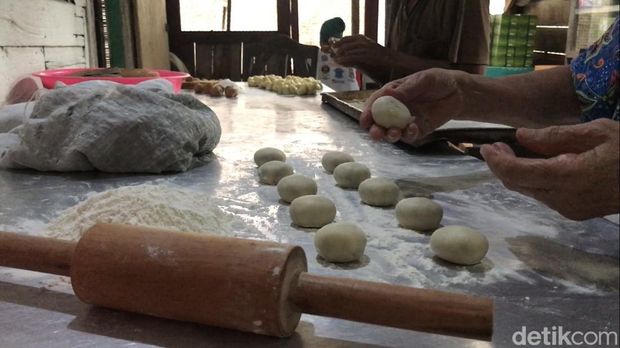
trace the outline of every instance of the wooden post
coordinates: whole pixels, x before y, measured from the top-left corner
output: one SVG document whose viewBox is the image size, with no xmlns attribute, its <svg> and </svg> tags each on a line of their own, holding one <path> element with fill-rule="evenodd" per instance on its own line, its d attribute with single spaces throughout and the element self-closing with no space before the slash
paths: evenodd
<svg viewBox="0 0 620 348">
<path fill-rule="evenodd" d="M 359 13 L 360 7 L 359 0 L 351 0 L 352 18 L 352 35 L 356 35 L 359 34 L 359 22 L 360 18 Z"/>
<path fill-rule="evenodd" d="M 365 5 L 364 35 L 376 41 L 378 36 L 378 12 L 379 0 L 366 0 Z"/>
<path fill-rule="evenodd" d="M 291 38 L 291 5 L 290 0 L 278 0 L 277 3 L 278 30 L 281 33 Z"/>
</svg>

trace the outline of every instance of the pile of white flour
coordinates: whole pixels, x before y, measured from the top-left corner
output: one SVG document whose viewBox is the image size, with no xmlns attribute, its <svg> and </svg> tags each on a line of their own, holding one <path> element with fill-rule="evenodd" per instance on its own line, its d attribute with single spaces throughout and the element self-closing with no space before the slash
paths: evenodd
<svg viewBox="0 0 620 348">
<path fill-rule="evenodd" d="M 117 223 L 166 229 L 184 232 L 193 232 L 226 235 L 232 234 L 234 216 L 225 213 L 204 193 L 174 188 L 162 185 L 145 185 L 129 186 L 94 194 L 84 201 L 62 212 L 60 216 L 50 222 L 46 234 L 51 237 L 72 240 L 78 240 L 86 230 L 98 223 Z"/>
</svg>

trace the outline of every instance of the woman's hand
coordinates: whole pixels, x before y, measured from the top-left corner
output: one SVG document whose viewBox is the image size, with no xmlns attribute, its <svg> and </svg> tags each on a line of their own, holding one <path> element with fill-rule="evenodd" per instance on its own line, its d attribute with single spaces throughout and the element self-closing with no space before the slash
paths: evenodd
<svg viewBox="0 0 620 348">
<path fill-rule="evenodd" d="M 532 159 L 516 157 L 514 153 L 506 144 L 500 143 L 482 146 L 481 152 L 491 170 L 503 183 L 508 188 L 539 200 L 569 219 L 580 220 L 612 214 L 619 212 L 620 200 L 619 196 L 620 164 L 619 145 L 620 129 L 619 122 L 606 119 L 600 119 L 583 124 L 567 126 L 556 126 L 540 129 L 528 129 L 522 128 L 517 130 L 517 139 L 519 143 L 534 152 L 553 157 L 546 159 Z"/>
<path fill-rule="evenodd" d="M 332 49 L 334 53 L 334 60 L 342 66 L 355 67 L 363 71 L 377 67 L 385 68 L 389 66 L 392 50 L 380 45 L 364 35 L 355 35 L 342 38 L 332 45 Z"/>
<path fill-rule="evenodd" d="M 437 128 L 451 119 L 459 118 L 463 112 L 465 106 L 464 85 L 472 76 L 461 71 L 438 69 L 429 69 L 408 76 L 404 78 L 390 82 L 371 96 L 368 100 L 360 119 L 360 125 L 369 130 L 371 137 L 376 140 L 385 139 L 390 142 L 395 142 L 399 140 L 410 143 L 429 134 Z M 407 106 L 413 118 L 411 123 L 405 129 L 386 129 L 374 123 L 371 110 L 372 103 L 378 98 L 387 95 L 396 98 Z"/>
</svg>

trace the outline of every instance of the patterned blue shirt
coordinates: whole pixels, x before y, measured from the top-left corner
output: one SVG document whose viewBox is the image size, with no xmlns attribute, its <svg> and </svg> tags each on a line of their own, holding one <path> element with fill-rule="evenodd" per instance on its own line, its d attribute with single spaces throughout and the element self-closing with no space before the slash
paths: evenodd
<svg viewBox="0 0 620 348">
<path fill-rule="evenodd" d="M 612 25 L 601 38 L 572 61 L 571 66 L 574 84 L 578 98 L 581 104 L 582 112 L 581 118 L 584 123 L 599 118 L 610 118 L 618 121 L 620 112 L 619 106 L 620 52 L 619 33 L 620 27 L 618 17 Z"/>
</svg>

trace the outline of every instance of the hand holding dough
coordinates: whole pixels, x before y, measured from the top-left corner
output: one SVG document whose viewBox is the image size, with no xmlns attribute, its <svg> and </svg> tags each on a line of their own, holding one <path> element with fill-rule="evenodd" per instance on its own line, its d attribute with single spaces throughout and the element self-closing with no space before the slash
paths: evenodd
<svg viewBox="0 0 620 348">
<path fill-rule="evenodd" d="M 377 124 L 385 128 L 396 128 L 403 129 L 408 125 L 412 118 L 408 108 L 401 102 L 397 99 L 391 96 L 382 96 L 375 100 L 371 107 L 371 111 L 373 119 Z"/>
</svg>

